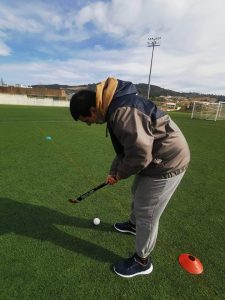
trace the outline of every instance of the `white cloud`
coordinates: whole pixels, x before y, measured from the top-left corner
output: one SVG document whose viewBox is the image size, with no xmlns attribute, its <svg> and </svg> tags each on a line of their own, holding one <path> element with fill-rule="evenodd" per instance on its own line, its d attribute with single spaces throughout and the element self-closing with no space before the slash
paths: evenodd
<svg viewBox="0 0 225 300">
<path fill-rule="evenodd" d="M 43 30 L 43 28 L 42 24 L 33 18 L 33 15 L 26 12 L 28 11 L 22 6 L 18 7 L 17 5 L 10 7 L 6 5 L 0 3 L 0 29 L 3 30 L 14 30 L 18 32 L 39 32 Z"/>
<path fill-rule="evenodd" d="M 36 48 L 47 54 L 52 56 L 52 61 L 47 61 L 34 57 L 35 61 L 39 61 L 38 67 L 33 63 L 19 63 L 15 65 L 2 65 L 1 70 L 9 77 L 24 81 L 23 83 L 34 83 L 40 79 L 47 83 L 61 83 L 70 84 L 96 82 L 110 75 L 116 76 L 136 82 L 148 82 L 148 77 L 151 49 L 146 47 L 148 36 L 162 36 L 161 46 L 155 49 L 152 74 L 152 83 L 176 90 L 192 90 L 210 93 L 222 92 L 225 94 L 224 80 L 225 76 L 225 58 L 224 54 L 225 42 L 224 36 L 225 28 L 224 16 L 225 4 L 224 0 L 122 0 L 100 1 L 80 1 L 79 6 L 64 10 L 62 2 L 46 3 L 39 1 L 28 2 L 9 0 L 16 5 L 9 5 L 3 0 L 0 6 L 0 56 L 12 54 L 14 49 L 12 44 L 13 36 L 20 33 L 22 39 L 28 32 L 33 38 L 37 36 L 40 41 Z M 80 49 L 80 42 L 86 39 L 87 43 Z M 57 53 L 65 53 L 64 57 L 58 58 Z M 112 42 L 111 50 L 106 40 Z M 21 78 L 21 69 L 26 71 Z M 115 45 L 120 45 L 119 50 Z"/>
<path fill-rule="evenodd" d="M 0 56 L 9 56 L 11 52 L 11 50 L 5 43 L 0 40 Z"/>
<path fill-rule="evenodd" d="M 18 78 L 17 82 L 28 84 L 44 83 L 48 84 L 53 83 L 69 84 L 74 85 L 101 81 L 108 76 L 114 76 L 126 80 L 130 80 L 136 83 L 143 82 L 147 83 L 149 70 L 150 56 L 149 48 L 136 48 L 117 51 L 118 50 L 103 50 L 98 48 L 84 51 L 79 58 L 70 59 L 66 61 L 53 60 L 48 62 L 26 63 L 20 64 L 2 65 L 1 70 L 8 78 L 10 74 L 14 74 L 14 78 Z M 200 58 L 197 54 L 193 59 L 192 55 L 181 56 L 174 57 L 172 54 L 168 55 L 157 49 L 153 63 L 152 79 L 150 83 L 156 84 L 162 87 L 182 91 L 194 91 L 216 93 L 224 93 L 224 86 L 222 78 L 225 78 L 225 74 L 223 66 L 213 64 L 209 67 L 204 61 L 199 65 Z"/>
<path fill-rule="evenodd" d="M 79 26 L 83 26 L 91 21 L 100 32 L 108 34 L 115 34 L 129 40 L 132 36 L 136 37 L 144 34 L 168 31 L 172 30 L 174 24 L 182 22 L 182 18 L 184 18 L 191 8 L 191 6 L 187 5 L 187 0 L 174 0 L 170 1 L 164 0 L 113 0 L 109 2 L 104 2 L 100 1 L 89 5 L 80 10 L 76 17 L 76 21 Z M 192 4 L 192 0 L 188 1 Z"/>
</svg>

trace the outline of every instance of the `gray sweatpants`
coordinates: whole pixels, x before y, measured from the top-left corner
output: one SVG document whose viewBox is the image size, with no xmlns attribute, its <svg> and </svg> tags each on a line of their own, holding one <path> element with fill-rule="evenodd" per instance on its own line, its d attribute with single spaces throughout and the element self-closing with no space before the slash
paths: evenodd
<svg viewBox="0 0 225 300">
<path fill-rule="evenodd" d="M 132 202 L 130 219 L 131 223 L 136 224 L 136 252 L 139 256 L 144 258 L 148 256 L 152 251 L 155 245 L 157 237 L 158 231 L 159 221 L 160 217 L 169 201 L 179 184 L 185 172 L 182 173 L 173 177 L 165 179 L 160 179 L 136 175 L 131 189 L 132 193 Z"/>
</svg>

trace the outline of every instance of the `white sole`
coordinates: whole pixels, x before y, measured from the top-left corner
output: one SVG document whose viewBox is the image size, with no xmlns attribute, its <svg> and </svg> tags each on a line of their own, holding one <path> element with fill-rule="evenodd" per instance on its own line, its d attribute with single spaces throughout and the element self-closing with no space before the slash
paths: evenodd
<svg viewBox="0 0 225 300">
<path fill-rule="evenodd" d="M 115 227 L 115 224 L 114 227 L 118 232 L 124 233 L 128 233 L 136 236 L 136 233 L 130 231 L 124 230 L 119 230 L 119 229 Z"/>
<path fill-rule="evenodd" d="M 115 267 L 113 268 L 115 273 L 120 276 L 125 278 L 129 278 L 139 275 L 146 275 L 150 274 L 153 270 L 153 266 L 151 263 L 151 267 L 148 269 L 144 271 L 137 273 L 136 273 L 132 275 L 125 275 L 118 273 L 115 269 Z"/>
</svg>

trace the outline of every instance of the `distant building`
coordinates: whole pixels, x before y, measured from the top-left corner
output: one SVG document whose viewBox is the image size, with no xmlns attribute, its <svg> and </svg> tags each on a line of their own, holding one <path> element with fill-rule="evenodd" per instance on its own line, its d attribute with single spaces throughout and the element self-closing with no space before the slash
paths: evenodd
<svg viewBox="0 0 225 300">
<path fill-rule="evenodd" d="M 61 89 L 51 89 L 42 87 L 38 88 L 34 88 L 27 86 L 18 85 L 14 86 L 0 86 L 0 93 L 2 93 L 14 95 L 26 95 L 29 97 L 47 98 L 50 97 L 54 99 L 55 100 L 67 100 L 67 96 L 65 90 Z"/>
<path fill-rule="evenodd" d="M 28 88 L 33 88 L 31 86 L 19 84 L 15 84 L 14 87 Z"/>
<path fill-rule="evenodd" d="M 181 109 L 181 106 L 178 106 L 177 103 L 171 102 L 166 102 L 161 105 L 161 109 L 165 111 L 177 111 Z"/>
</svg>

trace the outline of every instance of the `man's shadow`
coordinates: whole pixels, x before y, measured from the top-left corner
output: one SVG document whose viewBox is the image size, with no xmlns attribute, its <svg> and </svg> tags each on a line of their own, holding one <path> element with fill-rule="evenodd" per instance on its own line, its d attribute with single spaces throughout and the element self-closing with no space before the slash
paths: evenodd
<svg viewBox="0 0 225 300">
<path fill-rule="evenodd" d="M 90 222 L 87 220 L 75 217 L 69 216 L 42 206 L 37 206 L 37 205 L 21 203 L 7 198 L 0 198 L 0 235 L 12 232 L 19 235 L 28 237 L 42 241 L 48 241 L 56 245 L 68 250 L 83 254 L 84 255 L 93 259 L 105 262 L 114 262 L 120 258 L 118 255 L 98 245 L 70 235 L 57 229 L 55 225 L 59 225 L 72 226 L 82 228 L 90 228 Z M 95 229 L 110 232 L 112 231 L 110 224 L 103 224 Z"/>
</svg>

